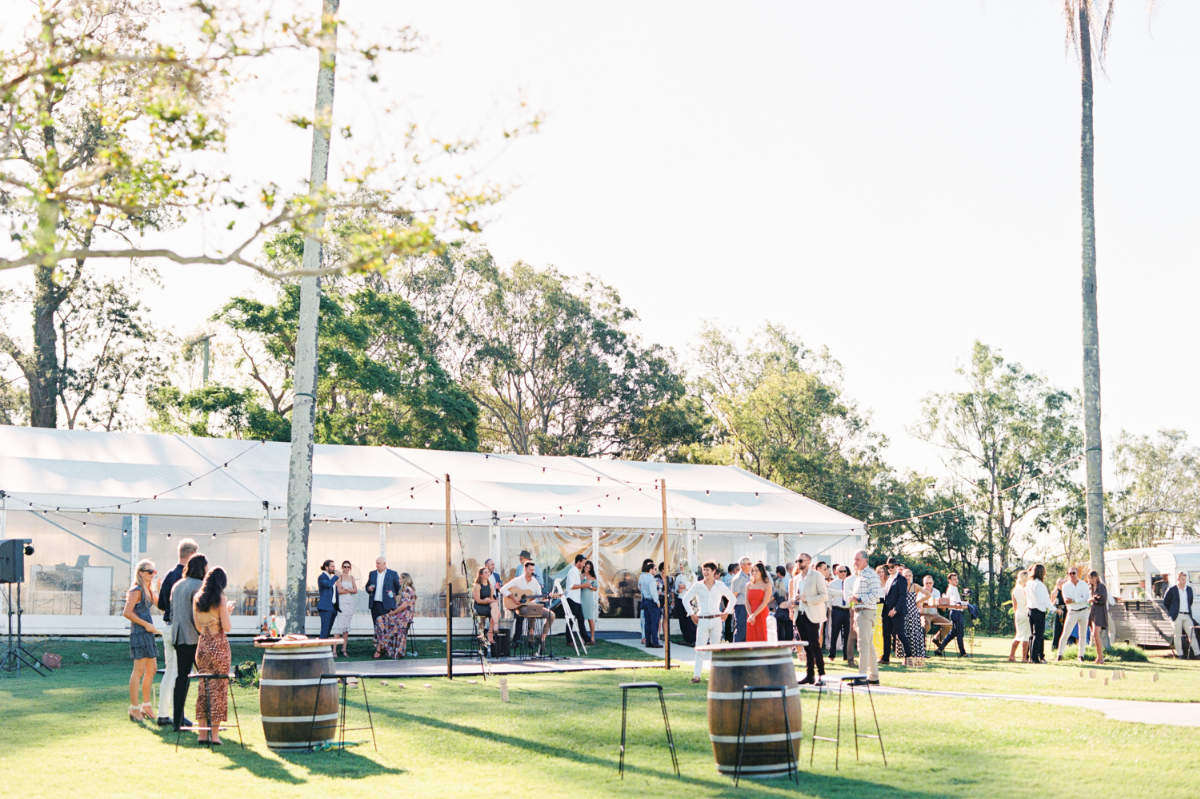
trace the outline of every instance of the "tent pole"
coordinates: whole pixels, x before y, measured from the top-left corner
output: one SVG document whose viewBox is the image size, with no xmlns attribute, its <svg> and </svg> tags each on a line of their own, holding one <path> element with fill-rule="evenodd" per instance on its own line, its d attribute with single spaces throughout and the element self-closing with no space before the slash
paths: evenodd
<svg viewBox="0 0 1200 799">
<path fill-rule="evenodd" d="M 451 486 L 450 477 L 447 473 L 444 477 L 445 485 L 445 553 L 446 615 L 446 671 L 448 679 L 453 679 L 452 656 L 452 578 L 451 555 Z"/>
<path fill-rule="evenodd" d="M 379 522 L 378 527 L 379 549 L 379 557 L 386 558 L 387 522 Z"/>
<path fill-rule="evenodd" d="M 270 505 L 268 500 L 262 501 L 263 513 L 259 534 L 259 565 L 257 601 L 259 627 L 261 628 L 270 615 L 270 524 Z"/>
<path fill-rule="evenodd" d="M 663 603 L 664 607 L 664 653 L 665 667 L 668 671 L 671 668 L 670 611 L 674 599 L 670 576 L 671 568 L 668 545 L 667 506 L 666 483 L 665 479 L 660 479 L 663 543 L 663 564 L 664 572 L 663 577 L 665 592 Z"/>
<path fill-rule="evenodd" d="M 140 557 L 140 514 L 134 513 L 131 517 L 130 552 L 130 585 L 137 584 L 137 564 Z"/>
</svg>

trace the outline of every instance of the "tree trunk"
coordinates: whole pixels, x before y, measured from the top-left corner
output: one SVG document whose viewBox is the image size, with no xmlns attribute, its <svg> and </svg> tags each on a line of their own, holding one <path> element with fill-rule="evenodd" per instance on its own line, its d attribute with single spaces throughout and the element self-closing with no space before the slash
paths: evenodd
<svg viewBox="0 0 1200 799">
<path fill-rule="evenodd" d="M 1103 512 L 1102 459 L 1100 419 L 1100 378 L 1098 320 L 1096 293 L 1096 260 L 1094 182 L 1094 157 L 1092 55 L 1089 12 L 1086 2 L 1079 6 L 1082 111 L 1081 120 L 1081 151 L 1082 285 L 1083 398 L 1086 465 L 1086 504 L 1087 528 L 1091 568 L 1104 575 L 1103 553 L 1105 537 Z"/>
<path fill-rule="evenodd" d="M 33 351 L 32 368 L 26 374 L 30 404 L 30 424 L 34 427 L 53 428 L 57 427 L 57 406 L 59 375 L 57 352 L 57 332 L 54 321 L 54 315 L 62 300 L 61 291 L 55 280 L 55 266 L 40 265 L 35 268 L 35 286 L 33 306 Z"/>
<path fill-rule="evenodd" d="M 288 523 L 286 605 L 288 611 L 287 632 L 304 633 L 306 605 L 307 553 L 311 514 L 313 442 L 317 369 L 317 339 L 320 289 L 318 276 L 301 277 L 300 302 L 294 371 L 295 398 L 293 406 L 291 430 L 291 449 L 287 504 Z M 327 177 L 333 102 L 337 35 L 337 12 L 341 0 L 323 0 L 319 70 L 317 79 L 309 191 L 315 195 L 323 191 Z M 304 240 L 303 265 L 304 270 L 316 270 L 321 266 L 322 246 L 315 233 L 323 227 L 325 216 L 322 211 L 314 219 L 312 228 Z"/>
</svg>

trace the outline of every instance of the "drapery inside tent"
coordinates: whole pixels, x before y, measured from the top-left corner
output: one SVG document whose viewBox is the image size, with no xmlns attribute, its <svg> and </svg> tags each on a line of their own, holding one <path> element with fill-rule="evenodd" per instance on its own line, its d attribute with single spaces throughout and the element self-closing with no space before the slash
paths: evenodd
<svg viewBox="0 0 1200 799">
<path fill-rule="evenodd" d="M 593 558 L 616 599 L 625 573 L 647 556 L 661 557 L 662 514 L 657 481 L 665 479 L 673 561 L 694 568 L 703 558 L 726 562 L 746 553 L 774 564 L 792 558 L 800 549 L 843 562 L 866 541 L 864 523 L 735 467 L 348 446 L 317 445 L 314 455 L 313 522 L 308 555 L 313 576 L 324 558 L 350 559 L 361 582 L 381 551 L 394 569 L 411 573 L 417 584 L 420 614 L 435 616 L 444 605 L 444 474 L 452 476 L 453 562 L 472 569 L 491 555 L 507 575 L 521 549 L 528 549 L 549 566 L 579 551 Z M 163 572 L 174 562 L 174 546 L 184 535 L 196 538 L 212 562 L 225 566 L 244 627 L 281 591 L 286 568 L 284 517 L 289 449 L 288 443 L 192 438 L 174 435 L 53 430 L 0 426 L 0 490 L 4 491 L 6 536 L 35 539 L 35 553 L 27 562 L 26 603 L 30 627 L 69 633 L 88 627 L 85 617 L 114 617 L 136 559 L 150 556 Z M 454 591 L 466 591 L 466 581 L 459 572 Z"/>
</svg>

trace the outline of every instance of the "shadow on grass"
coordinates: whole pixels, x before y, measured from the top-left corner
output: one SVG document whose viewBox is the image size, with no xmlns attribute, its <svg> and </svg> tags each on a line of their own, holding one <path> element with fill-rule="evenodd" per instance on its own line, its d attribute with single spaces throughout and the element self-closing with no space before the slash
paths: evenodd
<svg viewBox="0 0 1200 799">
<path fill-rule="evenodd" d="M 386 707 L 374 707 L 375 714 L 389 716 L 401 721 L 480 739 L 488 742 L 512 747 L 534 754 L 553 757 L 583 765 L 602 767 L 617 772 L 617 758 L 589 755 L 561 748 L 553 748 L 544 740 L 533 740 L 499 732 L 449 721 L 444 718 L 419 715 Z M 839 796 L 874 795 L 869 792 L 885 789 L 887 796 L 898 799 L 957 799 L 957 795 L 931 793 L 927 791 L 911 791 L 878 782 L 835 775 L 808 773 L 802 767 L 799 774 L 800 786 L 813 796 Z M 696 778 L 686 774 L 680 778 L 681 785 L 700 786 L 727 796 L 746 796 L 747 786 L 735 788 L 730 780 Z M 643 775 L 668 780 L 676 779 L 674 771 L 650 768 L 629 763 L 627 759 L 625 766 L 626 775 Z M 791 783 L 784 778 L 765 781 L 747 780 L 750 786 L 792 789 Z"/>
<path fill-rule="evenodd" d="M 264 755 L 248 744 L 245 748 L 238 745 L 236 730 L 222 730 L 222 744 L 216 748 L 201 747 L 193 734 L 185 734 L 180 743 L 180 749 L 208 749 L 213 755 L 227 761 L 221 768 L 226 770 L 243 769 L 257 777 L 294 785 L 304 784 L 308 781 L 297 776 L 284 767 L 282 761 L 301 766 L 311 773 L 333 777 L 358 779 L 381 775 L 403 775 L 404 770 L 388 766 L 348 749 L 342 751 L 288 752 L 273 752 L 269 755 Z M 176 733 L 165 728 L 158 731 L 158 736 L 164 745 L 175 747 Z"/>
</svg>

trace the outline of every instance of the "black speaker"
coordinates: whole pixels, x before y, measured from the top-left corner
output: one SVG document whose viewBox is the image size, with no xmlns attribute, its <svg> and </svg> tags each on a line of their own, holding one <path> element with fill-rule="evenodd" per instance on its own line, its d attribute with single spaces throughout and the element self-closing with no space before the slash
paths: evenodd
<svg viewBox="0 0 1200 799">
<path fill-rule="evenodd" d="M 24 556 L 27 552 L 32 554 L 31 539 L 5 539 L 0 541 L 0 583 L 19 583 L 24 581 Z"/>
</svg>

